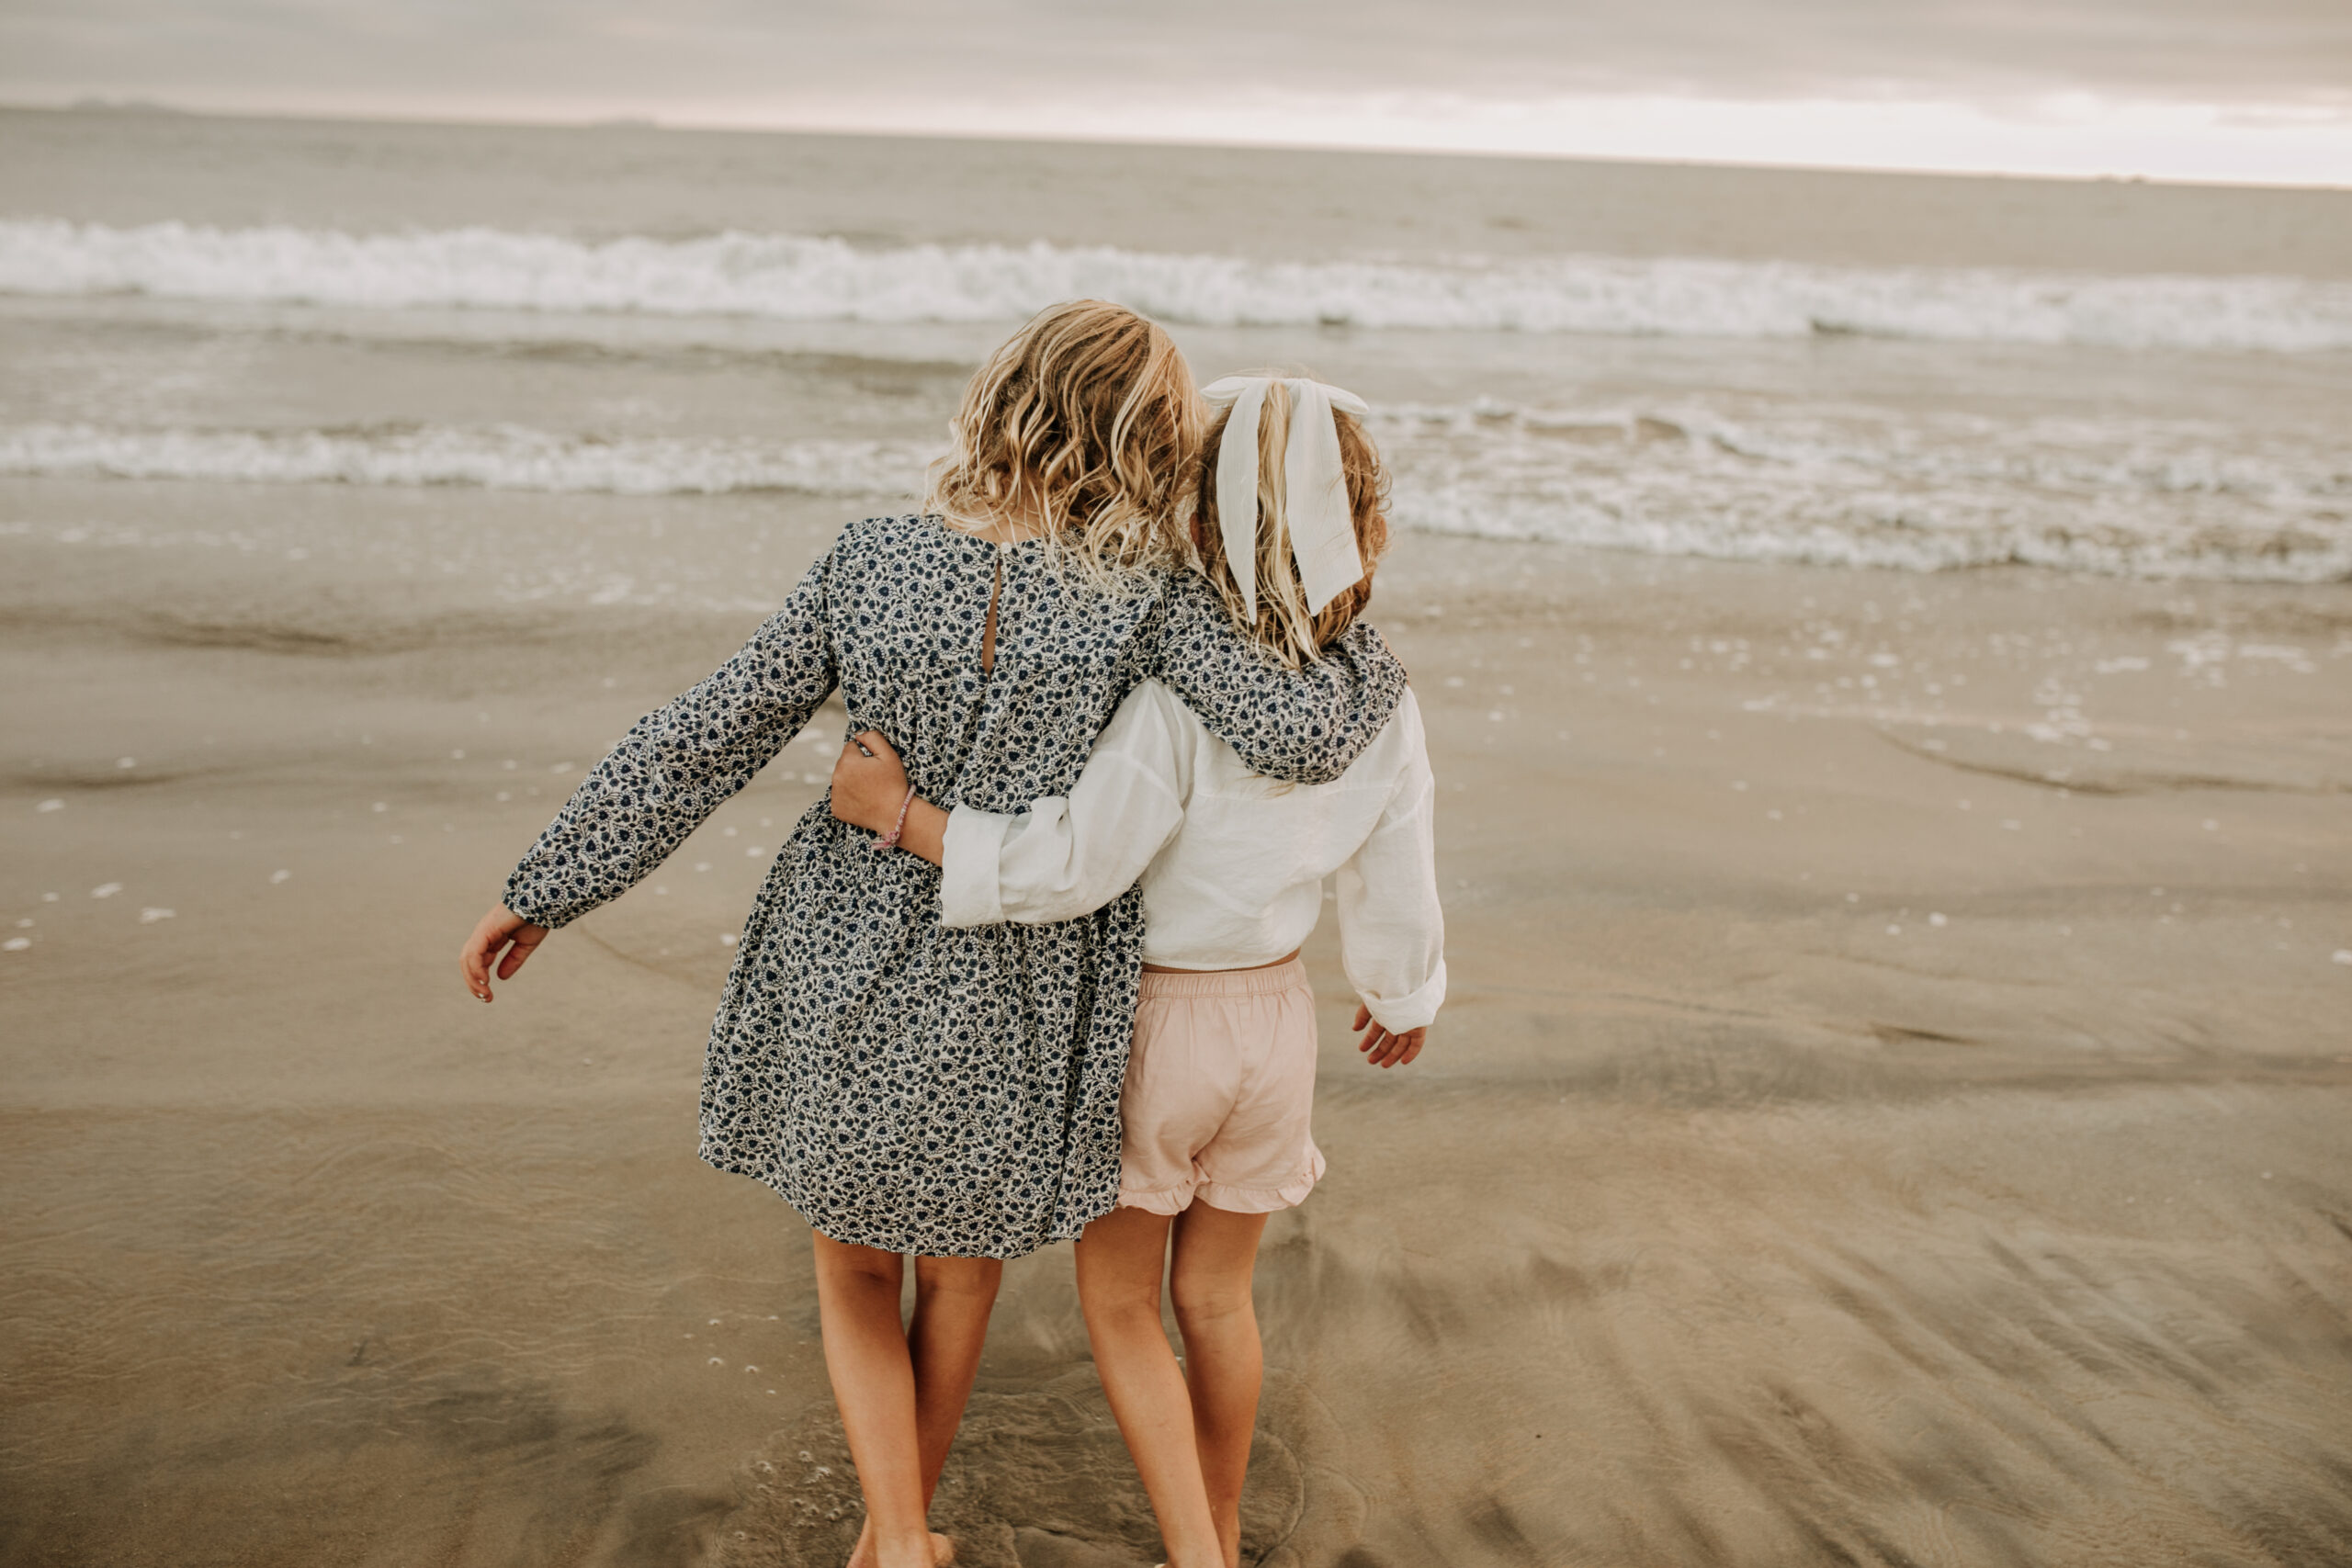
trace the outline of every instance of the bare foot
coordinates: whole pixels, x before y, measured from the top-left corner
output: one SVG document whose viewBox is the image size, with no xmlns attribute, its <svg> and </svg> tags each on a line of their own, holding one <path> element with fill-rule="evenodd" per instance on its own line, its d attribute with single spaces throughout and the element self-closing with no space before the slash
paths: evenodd
<svg viewBox="0 0 2352 1568">
<path fill-rule="evenodd" d="M 871 1540 L 871 1522 L 862 1527 L 860 1536 L 845 1568 L 876 1568 L 876 1559 Z M 929 1532 L 933 1568 L 947 1568 L 956 1561 L 956 1547 L 949 1538 L 937 1532 Z"/>
</svg>

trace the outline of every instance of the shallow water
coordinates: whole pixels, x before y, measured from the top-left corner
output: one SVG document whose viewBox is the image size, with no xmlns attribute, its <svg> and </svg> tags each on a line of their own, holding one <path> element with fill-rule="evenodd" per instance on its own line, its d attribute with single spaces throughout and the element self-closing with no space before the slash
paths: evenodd
<svg viewBox="0 0 2352 1568">
<path fill-rule="evenodd" d="M 896 504 L 919 490 L 963 374 L 1010 325 L 1050 300 L 1091 293 L 1129 302 L 1176 325 L 1205 374 L 1262 364 L 1306 365 L 1374 400 L 1407 527 L 1673 554 L 1934 570 L 2007 562 L 2132 575 L 2340 581 L 2352 574 L 2344 404 L 2352 392 L 2352 199 L 2340 193 L 2087 186 L 1445 159 L 597 131 L 356 126 L 16 112 L 0 168 L 0 473 L 651 494 L 791 491 Z"/>
</svg>

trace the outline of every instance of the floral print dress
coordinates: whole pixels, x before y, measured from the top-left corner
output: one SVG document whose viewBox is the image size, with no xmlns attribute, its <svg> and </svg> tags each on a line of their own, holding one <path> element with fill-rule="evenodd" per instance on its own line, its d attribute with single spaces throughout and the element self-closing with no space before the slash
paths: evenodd
<svg viewBox="0 0 2352 1568">
<path fill-rule="evenodd" d="M 824 799 L 806 813 L 774 862 L 746 923 L 709 1039 L 703 1085 L 700 1154 L 710 1165 L 768 1183 L 828 1237 L 897 1252 L 1010 1258 L 1071 1235 L 1115 1205 L 1120 1165 L 1119 1106 L 1139 977 L 1143 911 L 1135 888 L 1088 918 L 1043 926 L 941 927 L 937 868 L 910 852 L 870 852 L 868 835 L 833 818 Z M 1358 624 L 1319 666 L 1284 671 L 1238 636 L 1207 587 L 1190 574 L 1154 573 L 1118 592 L 1069 584 L 1035 542 L 1000 547 L 916 515 L 868 520 L 847 528 L 778 613 L 716 673 L 635 726 L 575 792 L 511 876 L 504 902 L 526 920 L 559 928 L 642 879 L 791 739 L 838 687 L 854 732 L 873 728 L 889 738 L 927 800 L 1006 813 L 1069 791 L 1111 715 L 1139 680 L 1157 675 L 1261 773 L 1306 784 L 1336 777 L 1388 721 L 1406 675 L 1371 627 Z M 992 596 L 998 608 L 993 665 L 982 668 L 983 632 Z"/>
</svg>

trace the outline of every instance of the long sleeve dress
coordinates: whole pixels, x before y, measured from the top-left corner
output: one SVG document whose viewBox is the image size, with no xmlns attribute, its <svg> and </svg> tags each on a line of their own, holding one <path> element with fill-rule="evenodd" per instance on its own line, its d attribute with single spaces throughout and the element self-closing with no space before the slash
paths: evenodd
<svg viewBox="0 0 2352 1568">
<path fill-rule="evenodd" d="M 1089 916 L 1047 925 L 942 926 L 937 868 L 910 853 L 876 853 L 820 799 L 780 849 L 751 910 L 709 1037 L 702 1092 L 701 1157 L 768 1184 L 829 1237 L 898 1252 L 1011 1258 L 1076 1234 L 1116 1204 L 1120 1103 L 1139 975 L 1143 907 L 1135 888 Z M 1304 784 L 1335 779 L 1384 728 L 1404 689 L 1405 672 L 1370 627 L 1359 624 L 1321 664 L 1287 671 L 1238 637 L 1206 586 L 1188 574 L 1149 574 L 1119 592 L 1069 584 L 1035 543 L 998 546 L 916 516 L 871 519 L 847 528 L 777 614 L 711 677 L 637 723 L 575 792 L 508 880 L 506 907 L 531 922 L 559 928 L 641 880 L 790 740 L 838 687 L 854 732 L 874 728 L 891 739 L 920 793 L 940 805 L 1008 813 L 1072 788 L 1100 732 L 1133 686 L 1157 676 L 1259 772 Z M 982 634 L 992 596 L 998 615 L 992 670 L 981 668 Z"/>
</svg>

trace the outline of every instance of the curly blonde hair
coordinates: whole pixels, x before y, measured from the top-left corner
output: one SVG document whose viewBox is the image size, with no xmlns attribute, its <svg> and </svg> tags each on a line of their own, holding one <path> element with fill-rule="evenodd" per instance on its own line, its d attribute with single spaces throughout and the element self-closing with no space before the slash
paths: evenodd
<svg viewBox="0 0 2352 1568">
<path fill-rule="evenodd" d="M 1190 367 L 1162 327 L 1126 309 L 1100 300 L 1080 299 L 1044 309 L 1001 346 L 972 378 L 952 423 L 953 447 L 933 468 L 924 506 L 954 525 L 985 528 L 1013 513 L 1042 517 L 1049 548 L 1081 577 L 1099 585 L 1180 560 L 1185 551 L 1180 514 L 1201 432 L 1201 405 Z"/>
<path fill-rule="evenodd" d="M 1351 518 L 1365 575 L 1318 612 L 1310 610 L 1295 567 L 1285 511 L 1283 458 L 1293 406 L 1288 389 L 1276 379 L 1267 389 L 1259 426 L 1260 459 L 1255 557 L 1256 619 L 1250 622 L 1224 548 L 1216 496 L 1217 460 L 1232 411 L 1218 414 L 1205 436 L 1199 463 L 1193 536 L 1201 570 L 1217 592 L 1236 627 L 1290 669 L 1320 660 L 1323 649 L 1342 635 L 1371 601 L 1374 578 L 1388 543 L 1389 481 L 1376 447 L 1357 419 L 1342 410 L 1333 411 Z"/>
</svg>

